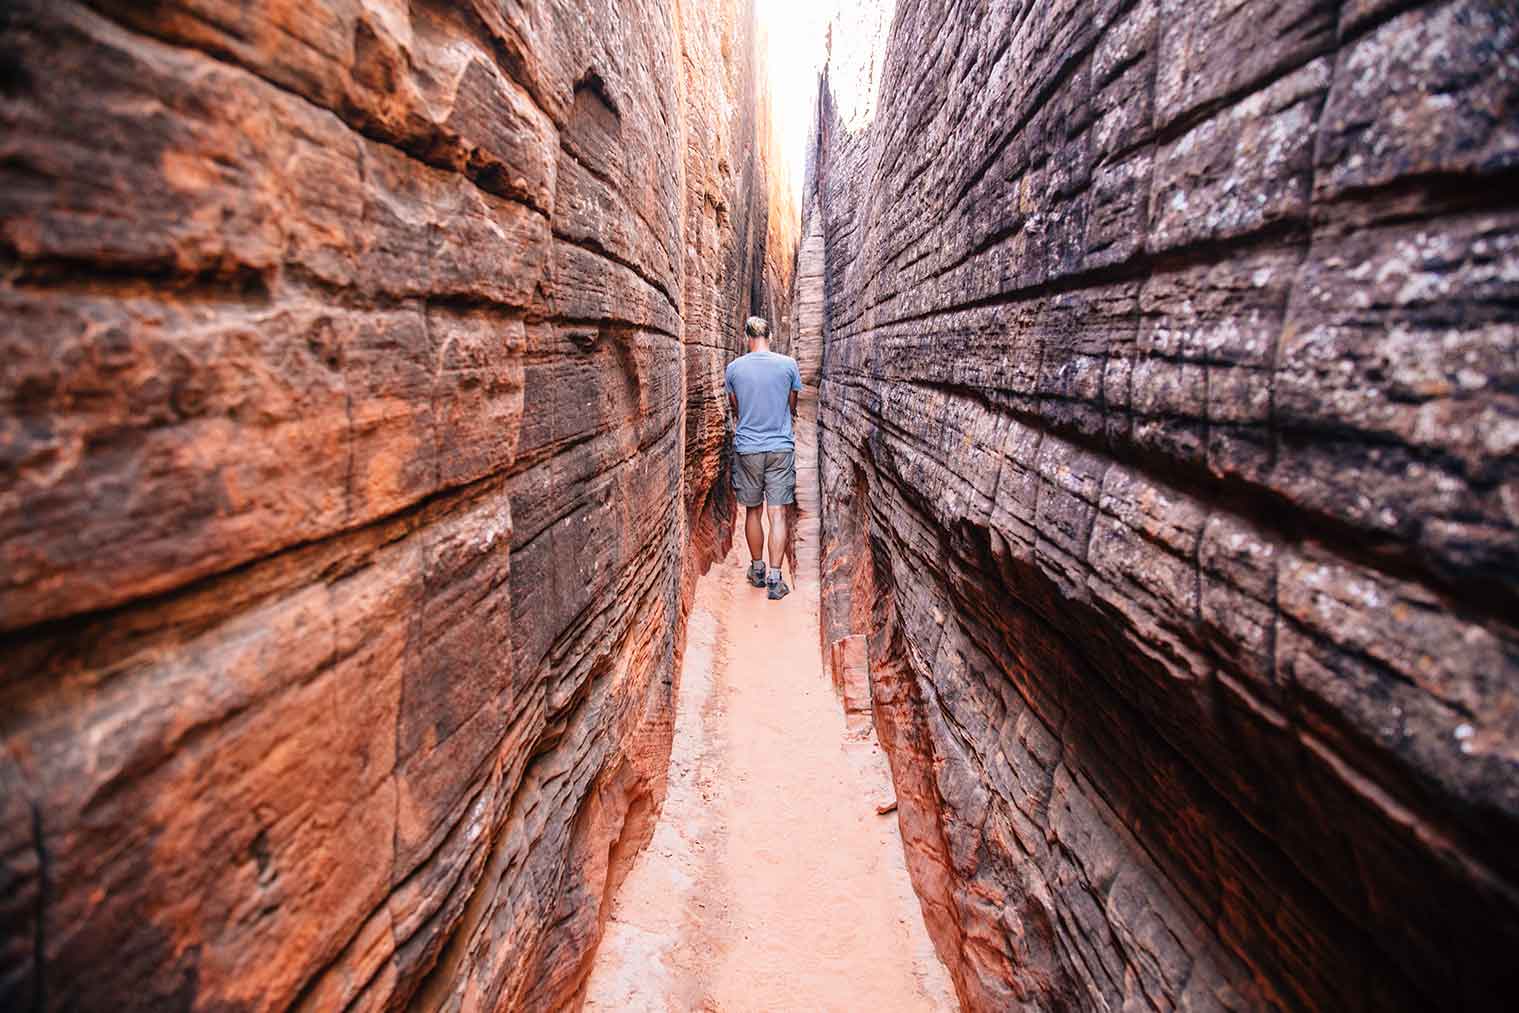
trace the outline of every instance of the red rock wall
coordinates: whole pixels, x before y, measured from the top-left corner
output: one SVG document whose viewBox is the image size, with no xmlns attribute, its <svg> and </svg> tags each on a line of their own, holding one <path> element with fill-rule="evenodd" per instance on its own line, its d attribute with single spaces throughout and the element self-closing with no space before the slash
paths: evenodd
<svg viewBox="0 0 1519 1013">
<path fill-rule="evenodd" d="M 792 325 L 795 333 L 793 345 L 804 387 L 816 388 L 821 380 L 821 359 L 823 346 L 825 250 L 822 229 L 822 219 L 814 203 L 808 208 L 803 220 L 804 231 L 798 244 L 793 287 Z"/>
<path fill-rule="evenodd" d="M 771 211 L 749 3 L 312 0 L 302 4 L 24 0 L 0 13 L 0 813 L 0 1009 L 554 1008 L 574 999 L 620 871 L 645 837 L 661 793 L 687 587 L 727 539 L 721 448 L 721 362 L 737 348 L 741 319 L 787 283 L 766 270 Z"/>
<path fill-rule="evenodd" d="M 936 942 L 970 1009 L 1479 1009 L 1511 1004 L 1519 935 L 1519 347 L 1519 117 L 1519 22 L 1498 0 L 1419 3 L 902 2 L 875 62 L 836 25 L 814 177 L 824 250 L 821 412 L 825 639 L 867 633 L 876 724 L 893 762 L 911 868 Z M 844 93 L 862 65 L 879 77 L 873 118 Z"/>
</svg>

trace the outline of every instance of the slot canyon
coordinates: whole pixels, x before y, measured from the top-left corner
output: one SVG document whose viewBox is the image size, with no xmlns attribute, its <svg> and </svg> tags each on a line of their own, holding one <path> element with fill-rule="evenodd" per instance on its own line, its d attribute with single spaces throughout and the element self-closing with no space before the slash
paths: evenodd
<svg viewBox="0 0 1519 1013">
<path fill-rule="evenodd" d="M 0 18 L 0 1010 L 1502 1010 L 1519 990 L 1519 12 L 1508 0 L 829 0 L 766 15 L 776 0 L 10 0 Z M 756 314 L 802 373 L 786 601 L 749 588 L 724 375 Z M 802 144 L 784 141 L 781 93 L 804 93 Z"/>
</svg>

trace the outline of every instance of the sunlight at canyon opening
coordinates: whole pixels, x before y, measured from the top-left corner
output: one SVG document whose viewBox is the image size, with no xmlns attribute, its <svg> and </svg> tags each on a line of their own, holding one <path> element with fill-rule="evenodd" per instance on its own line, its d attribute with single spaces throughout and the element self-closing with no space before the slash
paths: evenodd
<svg viewBox="0 0 1519 1013">
<path fill-rule="evenodd" d="M 807 157 L 813 138 L 819 75 L 831 59 L 830 85 L 836 106 L 846 128 L 855 133 L 869 124 L 874 114 L 882 55 L 896 6 L 895 0 L 757 0 L 755 12 L 760 55 L 768 77 L 772 121 L 783 178 L 798 201 L 804 189 Z"/>
</svg>

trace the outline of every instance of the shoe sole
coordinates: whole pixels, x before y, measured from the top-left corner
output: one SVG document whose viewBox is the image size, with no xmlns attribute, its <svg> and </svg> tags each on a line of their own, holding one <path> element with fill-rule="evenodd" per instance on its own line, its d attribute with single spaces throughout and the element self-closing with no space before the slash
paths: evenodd
<svg viewBox="0 0 1519 1013">
<path fill-rule="evenodd" d="M 769 589 L 768 596 L 769 600 L 779 600 L 785 597 L 790 591 L 789 586 L 782 584 Z"/>
</svg>

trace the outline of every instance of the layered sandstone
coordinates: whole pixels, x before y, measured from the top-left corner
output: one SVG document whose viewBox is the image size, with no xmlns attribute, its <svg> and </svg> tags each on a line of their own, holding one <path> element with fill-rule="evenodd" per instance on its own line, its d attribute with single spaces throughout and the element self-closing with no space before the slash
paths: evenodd
<svg viewBox="0 0 1519 1013">
<path fill-rule="evenodd" d="M 875 721 L 892 758 L 911 869 L 936 941 L 969 1008 L 1282 1009 L 1499 1008 L 1512 1000 L 1519 931 L 1519 333 L 1514 314 L 1519 249 L 1519 23 L 1497 0 L 1422 3 L 902 2 L 874 60 L 836 26 L 803 249 L 817 234 L 824 265 L 808 304 L 822 306 L 821 450 L 826 640 L 844 653 L 866 635 Z"/>
<path fill-rule="evenodd" d="M 738 347 L 739 323 L 779 285 L 767 239 L 773 233 L 750 4 L 550 0 L 521 4 L 315 0 L 301 4 L 31 0 L 6 6 L 0 52 L 0 704 L 0 1008 L 555 1008 L 576 996 L 619 869 L 642 840 L 662 789 L 686 590 L 724 539 L 720 363 Z"/>
</svg>

